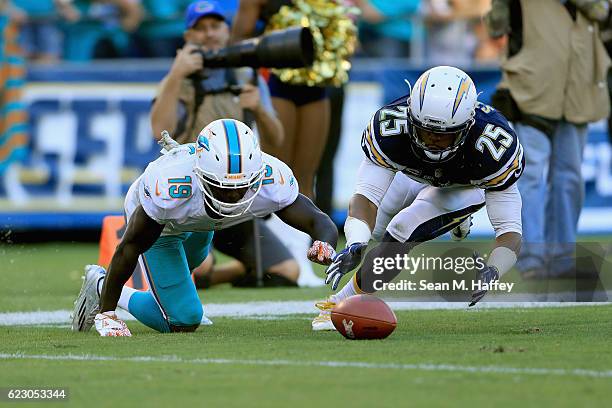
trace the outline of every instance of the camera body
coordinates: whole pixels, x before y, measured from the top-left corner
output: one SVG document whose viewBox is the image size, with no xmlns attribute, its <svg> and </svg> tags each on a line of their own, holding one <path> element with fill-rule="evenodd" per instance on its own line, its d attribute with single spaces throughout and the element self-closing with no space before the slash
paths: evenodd
<svg viewBox="0 0 612 408">
<path fill-rule="evenodd" d="M 190 77 L 201 90 L 205 94 L 210 95 L 222 93 L 231 93 L 237 96 L 242 92 L 243 87 L 246 83 L 257 85 L 257 73 L 252 67 L 240 67 L 238 68 L 205 68 Z"/>
</svg>

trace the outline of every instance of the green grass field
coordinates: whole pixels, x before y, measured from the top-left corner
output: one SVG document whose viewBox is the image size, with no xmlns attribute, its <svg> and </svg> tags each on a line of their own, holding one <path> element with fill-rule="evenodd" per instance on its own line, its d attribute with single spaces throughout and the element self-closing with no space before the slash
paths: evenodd
<svg viewBox="0 0 612 408">
<path fill-rule="evenodd" d="M 556 308 L 398 311 L 398 328 L 388 339 L 380 341 L 348 341 L 336 333 L 315 333 L 310 330 L 311 315 L 304 314 L 259 318 L 215 317 L 213 326 L 205 326 L 190 334 L 158 334 L 134 321 L 128 322 L 133 338 L 100 338 L 96 332 L 71 333 L 66 323 L 43 325 L 6 325 L 1 322 L 8 312 L 69 310 L 80 286 L 83 265 L 97 260 L 97 246 L 92 244 L 49 244 L 0 246 L 0 387 L 66 387 L 69 393 L 68 406 L 168 406 L 174 403 L 193 403 L 203 406 L 336 406 L 497 406 L 543 407 L 610 406 L 612 399 L 612 306 L 585 306 Z M 204 304 L 215 304 L 272 300 L 315 300 L 329 293 L 328 289 L 233 289 L 222 287 L 200 293 Z"/>
</svg>

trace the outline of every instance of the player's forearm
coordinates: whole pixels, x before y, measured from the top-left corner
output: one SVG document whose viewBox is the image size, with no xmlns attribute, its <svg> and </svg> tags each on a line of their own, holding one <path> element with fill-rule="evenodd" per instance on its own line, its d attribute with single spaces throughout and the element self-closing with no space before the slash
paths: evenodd
<svg viewBox="0 0 612 408">
<path fill-rule="evenodd" d="M 366 223 L 371 231 L 373 231 L 375 226 L 378 207 L 364 196 L 360 194 L 354 194 L 351 199 L 349 203 L 349 210 L 348 214 L 349 216 L 360 220 Z"/>
<path fill-rule="evenodd" d="M 304 196 L 300 195 L 301 203 L 288 211 L 276 213 L 284 222 L 301 231 L 306 233 L 315 241 L 327 242 L 335 248 L 338 240 L 338 231 L 335 225 L 331 219 L 314 205 L 309 199 Z"/>
<path fill-rule="evenodd" d="M 177 121 L 177 109 L 179 101 L 181 81 L 184 79 L 171 71 L 162 82 L 161 89 L 153 105 L 151 112 L 151 124 L 155 139 L 159 139 L 162 130 L 167 130 L 172 134 L 175 129 Z"/>
<path fill-rule="evenodd" d="M 284 132 L 283 127 L 279 119 L 274 116 L 264 109 L 262 105 L 254 111 L 257 128 L 264 144 L 275 147 L 279 147 L 282 143 L 284 139 Z"/>
<path fill-rule="evenodd" d="M 371 237 L 376 222 L 377 206 L 361 194 L 354 194 L 349 204 L 349 213 L 344 225 L 344 231 L 346 239 L 346 245 L 347 247 L 355 243 L 368 243 Z"/>
<path fill-rule="evenodd" d="M 327 242 L 335 248 L 337 244 L 338 236 L 338 232 L 336 227 L 332 220 L 324 213 L 314 205 L 310 199 L 300 193 L 295 201 L 290 205 L 277 212 L 276 215 L 285 223 L 301 231 L 306 233 L 315 241 Z"/>
<path fill-rule="evenodd" d="M 313 239 L 315 241 L 319 240 L 320 241 L 329 243 L 334 249 L 336 248 L 338 239 L 338 231 L 335 225 L 331 219 L 323 212 L 319 211 L 319 214 L 314 218 L 311 230 L 309 234 Z"/>
<path fill-rule="evenodd" d="M 130 277 L 133 272 L 140 254 L 129 246 L 120 244 L 117 248 L 110 265 L 101 293 L 100 306 L 101 312 L 111 311 L 115 311 L 123 287 Z"/>
</svg>

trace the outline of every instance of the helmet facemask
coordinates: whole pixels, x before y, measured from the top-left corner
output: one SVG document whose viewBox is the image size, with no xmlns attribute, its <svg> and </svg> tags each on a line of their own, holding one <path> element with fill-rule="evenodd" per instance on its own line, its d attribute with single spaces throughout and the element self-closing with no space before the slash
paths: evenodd
<svg viewBox="0 0 612 408">
<path fill-rule="evenodd" d="M 261 187 L 261 180 L 263 176 L 264 168 L 263 165 L 261 169 L 253 174 L 250 179 L 240 182 L 226 182 L 219 180 L 215 174 L 207 172 L 199 167 L 194 168 L 198 185 L 203 192 L 207 207 L 216 214 L 225 217 L 238 217 L 245 214 L 260 191 Z"/>
<path fill-rule="evenodd" d="M 423 160 L 430 162 L 438 163 L 448 161 L 454 156 L 465 141 L 469 131 L 474 122 L 474 118 L 461 125 L 451 128 L 444 128 L 420 124 L 412 115 L 409 127 L 409 134 L 415 146 L 415 150 Z M 449 146 L 437 147 L 433 142 L 437 139 L 440 141 L 450 141 Z"/>
</svg>

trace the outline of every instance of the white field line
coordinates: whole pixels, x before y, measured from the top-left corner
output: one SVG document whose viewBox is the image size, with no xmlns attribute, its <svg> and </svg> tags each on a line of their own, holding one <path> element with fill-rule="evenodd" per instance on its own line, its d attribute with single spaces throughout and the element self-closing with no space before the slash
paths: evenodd
<svg viewBox="0 0 612 408">
<path fill-rule="evenodd" d="M 208 318 L 225 317 L 280 320 L 284 316 L 302 314 L 314 315 L 319 312 L 314 306 L 315 300 L 310 301 L 268 301 L 233 303 L 209 304 L 203 306 L 205 314 Z M 56 310 L 54 311 L 39 311 L 0 313 L 0 326 L 65 324 L 70 323 L 71 310 Z M 612 304 L 607 302 L 491 302 L 483 302 L 474 309 L 468 309 L 473 312 L 482 309 L 562 307 L 608 305 Z M 443 310 L 447 309 L 460 310 L 467 310 L 467 302 L 389 302 L 390 307 L 395 311 L 410 310 Z M 125 320 L 134 320 L 133 316 L 126 312 L 119 310 L 118 315 Z"/>
<path fill-rule="evenodd" d="M 465 366 L 449 364 L 426 364 L 374 363 L 343 361 L 303 361 L 293 360 L 223 359 L 207 358 L 185 359 L 175 356 L 149 356 L 121 357 L 90 355 L 75 355 L 71 354 L 63 355 L 30 355 L 18 353 L 0 353 L 0 360 L 41 360 L 64 361 L 100 361 L 145 363 L 150 362 L 156 362 L 207 365 L 232 365 L 267 366 L 314 367 L 348 368 L 369 369 L 384 369 L 426 371 L 440 371 L 453 372 L 507 374 L 514 375 L 548 375 L 605 378 L 612 378 L 612 370 L 571 369 L 555 368 L 527 368 L 496 366 Z"/>
</svg>

